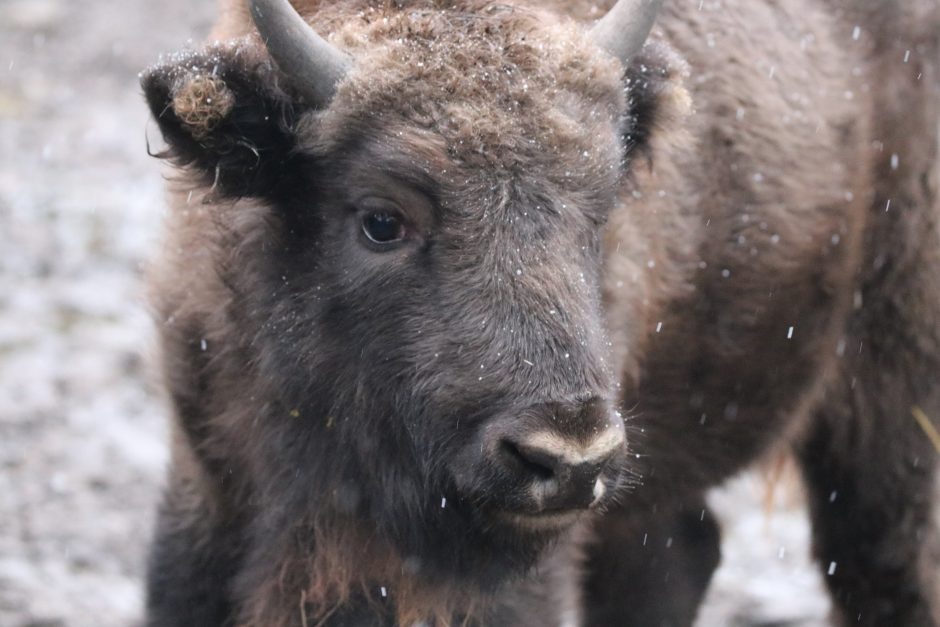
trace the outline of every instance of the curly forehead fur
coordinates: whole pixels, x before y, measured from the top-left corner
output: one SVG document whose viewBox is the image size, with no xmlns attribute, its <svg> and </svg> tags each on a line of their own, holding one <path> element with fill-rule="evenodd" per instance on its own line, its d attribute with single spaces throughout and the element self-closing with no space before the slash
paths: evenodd
<svg viewBox="0 0 940 627">
<path fill-rule="evenodd" d="M 352 9 L 347 6 L 325 9 L 308 18 L 320 29 L 338 25 L 331 39 L 355 56 L 355 69 L 342 83 L 325 117 L 341 116 L 347 129 L 351 118 L 374 127 L 376 120 L 402 119 L 434 131 L 445 139 L 450 156 L 470 165 L 485 159 L 486 165 L 514 169 L 541 154 L 596 153 L 598 136 L 610 136 L 625 108 L 620 63 L 598 51 L 589 40 L 582 25 L 538 9 L 479 2 L 448 3 L 420 2 L 406 10 L 373 7 Z"/>
</svg>

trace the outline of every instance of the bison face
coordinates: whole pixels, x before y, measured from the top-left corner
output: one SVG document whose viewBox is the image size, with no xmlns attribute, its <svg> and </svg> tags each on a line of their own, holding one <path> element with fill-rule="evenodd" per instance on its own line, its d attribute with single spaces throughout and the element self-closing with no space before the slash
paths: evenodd
<svg viewBox="0 0 940 627">
<path fill-rule="evenodd" d="M 378 530 L 413 566 L 483 578 L 530 566 L 542 548 L 581 515 L 608 502 L 624 482 L 624 424 L 614 405 L 616 391 L 600 305 L 601 237 L 605 219 L 623 193 L 628 134 L 635 133 L 637 97 L 629 107 L 622 67 L 570 24 L 545 24 L 543 16 L 495 7 L 455 29 L 454 16 L 438 11 L 376 19 L 354 41 L 367 43 L 326 104 L 310 105 L 252 39 L 220 46 L 156 67 L 143 78 L 148 100 L 175 159 L 208 195 L 202 208 L 180 220 L 193 241 L 201 241 L 227 296 L 214 320 L 225 352 L 242 360 L 232 376 L 262 414 L 245 417 L 264 463 L 251 466 L 258 497 L 291 490 L 291 510 L 264 514 L 295 520 L 309 512 Z"/>
</svg>

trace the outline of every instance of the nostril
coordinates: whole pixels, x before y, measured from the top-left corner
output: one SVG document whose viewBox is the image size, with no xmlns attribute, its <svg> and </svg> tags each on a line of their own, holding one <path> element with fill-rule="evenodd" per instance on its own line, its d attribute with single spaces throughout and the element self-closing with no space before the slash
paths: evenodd
<svg viewBox="0 0 940 627">
<path fill-rule="evenodd" d="M 538 450 L 524 448 L 509 440 L 504 439 L 500 443 L 500 447 L 504 457 L 509 459 L 511 462 L 527 471 L 532 475 L 542 480 L 547 480 L 555 477 L 554 464 L 554 459 L 549 455 Z"/>
</svg>

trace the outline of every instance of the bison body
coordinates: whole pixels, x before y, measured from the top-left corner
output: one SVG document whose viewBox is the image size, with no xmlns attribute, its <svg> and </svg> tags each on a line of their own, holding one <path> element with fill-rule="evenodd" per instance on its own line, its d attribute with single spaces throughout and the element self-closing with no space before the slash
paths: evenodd
<svg viewBox="0 0 940 627">
<path fill-rule="evenodd" d="M 144 75 L 144 90 L 179 172 L 172 185 L 166 249 L 153 271 L 154 300 L 174 414 L 173 456 L 150 566 L 148 608 L 150 625 L 690 624 L 718 559 L 718 530 L 703 503 L 704 491 L 772 451 L 792 447 L 805 475 L 819 555 L 842 622 L 872 625 L 933 625 L 937 620 L 933 506 L 935 452 L 911 412 L 940 417 L 940 244 L 937 164 L 939 7 L 929 0 L 905 4 L 827 0 L 667 2 L 643 51 L 620 59 L 585 26 L 595 16 L 590 3 L 346 2 L 295 2 L 299 13 L 347 57 L 335 86 L 311 85 L 286 69 L 290 56 L 259 40 L 246 6 L 225 2 L 214 36 L 225 41 L 169 59 Z"/>
</svg>

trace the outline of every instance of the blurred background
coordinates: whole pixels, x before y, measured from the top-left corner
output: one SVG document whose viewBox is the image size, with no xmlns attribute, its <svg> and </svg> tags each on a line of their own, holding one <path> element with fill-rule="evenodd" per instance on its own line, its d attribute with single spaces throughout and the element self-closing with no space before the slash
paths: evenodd
<svg viewBox="0 0 940 627">
<path fill-rule="evenodd" d="M 166 406 L 156 379 L 153 333 L 147 313 L 143 276 L 146 262 L 159 244 L 164 168 L 146 153 L 146 138 L 159 147 L 158 129 L 148 119 L 136 76 L 162 53 L 196 45 L 208 31 L 215 11 L 212 0 L 0 0 L 0 627 L 129 626 L 140 620 L 146 550 L 166 460 Z M 828 606 L 817 570 L 808 560 L 808 527 L 795 482 L 784 479 L 768 507 L 765 478 L 753 473 L 710 495 L 725 530 L 724 558 L 699 621 L 700 627 L 824 625 Z"/>
</svg>

